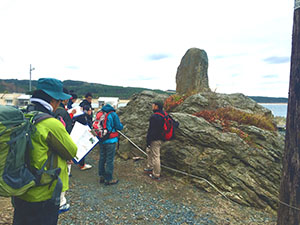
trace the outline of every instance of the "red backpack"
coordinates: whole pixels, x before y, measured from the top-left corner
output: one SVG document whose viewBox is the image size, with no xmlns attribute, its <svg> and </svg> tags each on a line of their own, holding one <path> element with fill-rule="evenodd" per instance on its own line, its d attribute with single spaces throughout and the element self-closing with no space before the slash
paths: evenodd
<svg viewBox="0 0 300 225">
<path fill-rule="evenodd" d="M 96 119 L 93 123 L 93 128 L 97 135 L 100 139 L 100 141 L 103 141 L 111 138 L 118 137 L 118 132 L 113 132 L 108 130 L 107 127 L 107 121 L 108 115 L 113 111 L 109 112 L 99 111 L 96 115 Z"/>
<path fill-rule="evenodd" d="M 155 112 L 155 114 L 162 116 L 164 118 L 163 133 L 162 135 L 164 140 L 166 141 L 170 140 L 175 137 L 175 127 L 176 129 L 179 125 L 179 123 L 173 119 L 170 115 L 165 112 L 162 112 L 165 114 L 163 114 L 159 112 Z"/>
</svg>

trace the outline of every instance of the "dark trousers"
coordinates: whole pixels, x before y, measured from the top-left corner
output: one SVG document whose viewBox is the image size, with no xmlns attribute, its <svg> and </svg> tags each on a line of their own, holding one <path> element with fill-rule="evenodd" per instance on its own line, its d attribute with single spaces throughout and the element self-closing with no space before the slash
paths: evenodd
<svg viewBox="0 0 300 225">
<path fill-rule="evenodd" d="M 58 220 L 58 216 L 59 206 L 54 204 L 53 202 L 49 200 L 40 202 L 28 202 L 16 197 L 15 196 L 12 200 L 15 209 L 14 212 L 13 225 L 57 225 Z"/>
<path fill-rule="evenodd" d="M 82 158 L 80 162 L 79 160 L 79 164 L 82 168 L 85 164 L 85 156 L 83 159 Z"/>
<path fill-rule="evenodd" d="M 99 176 L 103 176 L 106 181 L 111 181 L 113 178 L 114 164 L 114 160 L 116 145 L 116 143 L 109 143 L 107 144 L 100 144 L 100 150 L 99 169 Z"/>
</svg>

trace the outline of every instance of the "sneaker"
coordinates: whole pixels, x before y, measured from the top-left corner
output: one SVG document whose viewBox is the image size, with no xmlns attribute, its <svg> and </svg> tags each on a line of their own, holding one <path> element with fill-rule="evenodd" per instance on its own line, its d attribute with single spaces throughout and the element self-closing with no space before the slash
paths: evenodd
<svg viewBox="0 0 300 225">
<path fill-rule="evenodd" d="M 61 206 L 60 206 L 58 214 L 59 213 L 60 214 L 69 210 L 70 209 L 70 205 L 67 203 L 65 204 Z"/>
<path fill-rule="evenodd" d="M 154 180 L 159 181 L 160 179 L 161 178 L 153 175 L 154 174 L 149 174 L 149 177 L 153 179 Z"/>
<path fill-rule="evenodd" d="M 100 184 L 105 183 L 105 181 L 104 177 L 100 176 L 99 184 L 100 182 Z"/>
<path fill-rule="evenodd" d="M 85 170 L 91 169 L 92 167 L 92 165 L 88 164 L 84 164 L 84 166 L 80 166 L 80 170 L 84 171 Z"/>
<path fill-rule="evenodd" d="M 116 179 L 117 180 L 105 181 L 105 185 L 114 185 L 118 183 L 119 181 Z"/>
<path fill-rule="evenodd" d="M 152 174 L 153 170 L 154 169 L 150 169 L 146 168 L 144 169 L 144 173 L 148 174 Z"/>
</svg>

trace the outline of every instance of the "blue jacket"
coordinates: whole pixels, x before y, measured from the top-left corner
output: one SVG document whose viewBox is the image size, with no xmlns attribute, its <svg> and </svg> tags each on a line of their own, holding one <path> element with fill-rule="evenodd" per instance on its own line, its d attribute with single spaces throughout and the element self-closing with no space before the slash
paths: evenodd
<svg viewBox="0 0 300 225">
<path fill-rule="evenodd" d="M 101 110 L 108 113 L 108 112 L 112 112 L 108 115 L 107 119 L 107 123 L 106 123 L 108 131 L 114 132 L 118 130 L 122 130 L 123 128 L 123 126 L 115 110 L 110 104 L 105 104 L 107 105 L 103 106 Z M 103 142 L 101 143 L 104 144 L 114 143 L 118 142 L 118 137 L 114 137 L 116 138 L 111 138 L 106 140 Z"/>
</svg>

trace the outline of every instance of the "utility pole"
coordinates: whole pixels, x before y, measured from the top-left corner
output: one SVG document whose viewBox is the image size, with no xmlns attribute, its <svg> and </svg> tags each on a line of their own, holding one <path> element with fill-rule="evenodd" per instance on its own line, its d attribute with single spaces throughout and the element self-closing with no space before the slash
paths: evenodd
<svg viewBox="0 0 300 225">
<path fill-rule="evenodd" d="M 35 68 L 33 68 L 31 64 L 30 65 L 30 74 L 29 87 L 29 91 L 30 93 L 32 89 L 31 82 L 31 73 L 34 69 L 35 70 Z"/>
<path fill-rule="evenodd" d="M 277 213 L 277 225 L 300 225 L 300 0 L 295 0 L 294 16 L 293 21 L 292 47 L 289 89 L 288 110 L 287 115 L 286 130 L 285 145 L 283 159 L 283 167 L 279 197 L 279 207 Z"/>
</svg>

